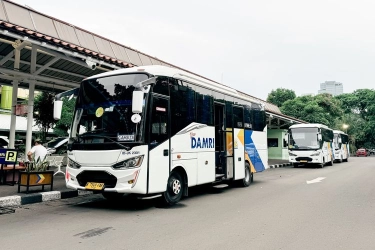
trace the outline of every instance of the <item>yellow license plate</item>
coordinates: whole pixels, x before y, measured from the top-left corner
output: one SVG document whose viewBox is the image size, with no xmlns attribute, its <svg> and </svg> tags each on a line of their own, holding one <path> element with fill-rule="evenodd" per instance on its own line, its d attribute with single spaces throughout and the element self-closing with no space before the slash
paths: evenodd
<svg viewBox="0 0 375 250">
<path fill-rule="evenodd" d="M 102 190 L 104 187 L 104 183 L 88 182 L 85 187 L 86 189 L 95 190 Z"/>
<path fill-rule="evenodd" d="M 307 162 L 307 160 L 300 160 L 300 162 Z"/>
</svg>

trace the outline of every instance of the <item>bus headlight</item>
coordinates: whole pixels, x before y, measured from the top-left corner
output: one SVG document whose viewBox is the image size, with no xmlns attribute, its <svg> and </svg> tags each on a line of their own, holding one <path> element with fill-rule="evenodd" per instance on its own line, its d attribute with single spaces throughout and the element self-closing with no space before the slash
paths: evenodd
<svg viewBox="0 0 375 250">
<path fill-rule="evenodd" d="M 289 156 L 297 156 L 297 155 L 290 152 L 289 151 Z"/>
<path fill-rule="evenodd" d="M 320 152 L 316 152 L 310 155 L 311 156 L 319 156 L 320 154 Z"/>
<path fill-rule="evenodd" d="M 75 169 L 79 169 L 81 166 L 81 165 L 74 161 L 68 158 L 68 166 Z"/>
<path fill-rule="evenodd" d="M 142 155 L 140 156 L 134 157 L 123 161 L 115 164 L 115 165 L 111 166 L 113 167 L 113 169 L 117 170 L 126 169 L 137 168 L 141 166 L 144 156 Z"/>
</svg>

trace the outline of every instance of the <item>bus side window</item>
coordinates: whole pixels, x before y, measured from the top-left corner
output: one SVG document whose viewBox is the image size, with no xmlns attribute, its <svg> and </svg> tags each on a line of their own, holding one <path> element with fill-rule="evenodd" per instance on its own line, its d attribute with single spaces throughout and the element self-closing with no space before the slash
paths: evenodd
<svg viewBox="0 0 375 250">
<path fill-rule="evenodd" d="M 191 123 L 195 121 L 196 117 L 195 104 L 195 92 L 192 86 L 189 86 L 186 82 L 178 81 L 173 81 L 171 85 L 170 92 L 171 121 L 171 135 L 174 135 L 183 129 Z"/>
<path fill-rule="evenodd" d="M 243 128 L 243 108 L 241 107 L 235 107 L 234 105 L 233 110 L 233 126 L 236 128 Z"/>
<path fill-rule="evenodd" d="M 251 107 L 249 106 L 245 106 L 244 111 L 244 128 L 251 129 L 252 129 L 251 112 Z"/>
<path fill-rule="evenodd" d="M 152 110 L 151 125 L 150 144 L 151 146 L 155 146 L 167 140 L 168 138 L 168 111 L 169 113 L 168 106 L 168 100 L 163 98 L 154 97 L 153 100 Z"/>
</svg>

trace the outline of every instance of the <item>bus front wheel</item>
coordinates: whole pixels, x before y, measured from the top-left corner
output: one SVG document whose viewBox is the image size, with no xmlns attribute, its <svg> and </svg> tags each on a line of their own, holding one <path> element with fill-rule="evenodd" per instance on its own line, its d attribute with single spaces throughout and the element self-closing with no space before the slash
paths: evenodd
<svg viewBox="0 0 375 250">
<path fill-rule="evenodd" d="M 163 205 L 167 206 L 171 206 L 179 202 L 182 197 L 184 189 L 184 186 L 183 179 L 180 173 L 175 171 L 176 172 L 172 172 L 168 180 L 167 186 L 167 190 L 162 194 L 162 201 Z"/>
</svg>

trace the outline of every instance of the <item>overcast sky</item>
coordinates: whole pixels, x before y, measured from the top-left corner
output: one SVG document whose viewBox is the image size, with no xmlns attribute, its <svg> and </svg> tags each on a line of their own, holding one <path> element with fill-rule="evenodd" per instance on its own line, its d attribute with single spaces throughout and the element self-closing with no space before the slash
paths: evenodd
<svg viewBox="0 0 375 250">
<path fill-rule="evenodd" d="M 212 0 L 208 1 L 198 0 L 181 1 L 171 0 L 146 0 L 140 1 L 118 0 L 66 0 L 62 1 L 40 0 L 13 0 L 18 3 L 29 7 L 140 51 L 262 99 L 266 99 L 269 92 L 280 87 L 294 90 L 297 95 L 317 93 L 321 83 L 325 81 L 337 81 L 343 83 L 345 94 L 360 88 L 375 88 L 375 2 L 371 0 L 316 0 L 312 1 L 294 0 L 230 0 Z"/>
</svg>

